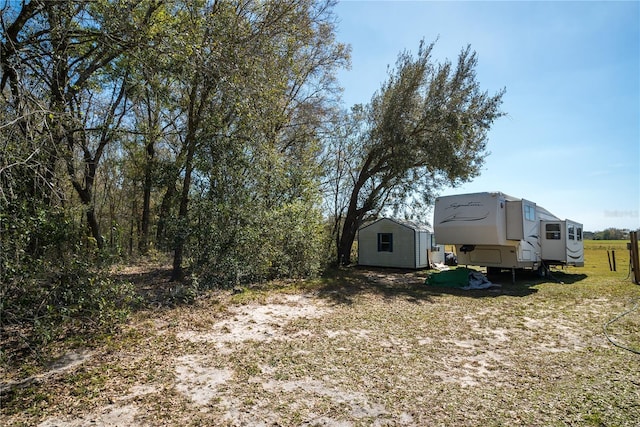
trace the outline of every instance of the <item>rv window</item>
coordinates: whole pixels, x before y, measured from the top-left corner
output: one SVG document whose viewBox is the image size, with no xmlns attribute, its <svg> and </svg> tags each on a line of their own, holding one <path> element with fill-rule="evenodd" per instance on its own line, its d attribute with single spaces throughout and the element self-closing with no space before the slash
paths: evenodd
<svg viewBox="0 0 640 427">
<path fill-rule="evenodd" d="M 583 237 L 582 234 L 582 228 L 578 227 L 577 230 L 577 240 L 580 241 L 581 241 Z"/>
<path fill-rule="evenodd" d="M 393 234 L 391 233 L 378 233 L 378 252 L 393 252 Z"/>
<path fill-rule="evenodd" d="M 546 224 L 546 239 L 549 240 L 560 240 L 561 238 L 560 224 Z"/>
<path fill-rule="evenodd" d="M 531 221 L 535 221 L 535 207 L 531 205 L 525 205 L 524 210 L 524 215 L 526 220 Z"/>
<path fill-rule="evenodd" d="M 569 226 L 568 231 L 568 239 L 571 240 L 575 240 L 575 227 L 573 226 Z"/>
</svg>

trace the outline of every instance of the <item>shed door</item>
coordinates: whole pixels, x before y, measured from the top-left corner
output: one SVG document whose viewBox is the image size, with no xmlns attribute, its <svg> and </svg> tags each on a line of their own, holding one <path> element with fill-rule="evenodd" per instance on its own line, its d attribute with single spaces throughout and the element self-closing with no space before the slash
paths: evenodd
<svg viewBox="0 0 640 427">
<path fill-rule="evenodd" d="M 417 247 L 417 267 L 423 267 L 428 266 L 429 262 L 428 257 L 428 252 L 429 248 L 428 243 L 428 233 L 424 232 L 416 232 L 418 244 Z"/>
</svg>

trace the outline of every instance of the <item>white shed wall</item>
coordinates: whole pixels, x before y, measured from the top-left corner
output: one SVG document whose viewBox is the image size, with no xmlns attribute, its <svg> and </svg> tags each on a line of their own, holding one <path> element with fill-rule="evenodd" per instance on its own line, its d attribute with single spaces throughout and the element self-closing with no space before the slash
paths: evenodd
<svg viewBox="0 0 640 427">
<path fill-rule="evenodd" d="M 416 268 L 415 249 L 415 231 L 407 227 L 388 219 L 382 219 L 359 230 L 358 243 L 358 263 L 361 265 L 386 267 L 409 268 Z M 391 233 L 393 236 L 393 252 L 378 251 L 378 233 Z"/>
</svg>

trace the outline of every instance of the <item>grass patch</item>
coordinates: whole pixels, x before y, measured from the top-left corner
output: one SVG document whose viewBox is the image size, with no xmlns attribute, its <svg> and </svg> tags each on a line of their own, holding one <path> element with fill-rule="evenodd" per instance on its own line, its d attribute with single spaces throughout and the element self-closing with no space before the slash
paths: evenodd
<svg viewBox="0 0 640 427">
<path fill-rule="evenodd" d="M 553 271 L 556 281 L 522 273 L 513 284 L 510 273 L 501 278 L 501 291 L 465 291 L 424 286 L 424 272 L 351 268 L 334 270 L 318 280 L 282 282 L 246 289 L 242 292 L 212 291 L 188 304 L 137 311 L 121 331 L 90 349 L 92 356 L 77 366 L 41 377 L 37 383 L 16 387 L 3 394 L 0 425 L 36 425 L 44 421 L 69 427 L 81 417 L 86 424 L 116 419 L 131 425 L 177 424 L 194 425 L 456 425 L 635 425 L 640 417 L 640 376 L 637 355 L 610 344 L 604 334 L 602 325 L 631 308 L 630 302 L 640 295 L 640 287 L 627 280 L 627 271 L 609 272 L 606 250 L 615 249 L 623 266 L 626 242 L 586 242 L 586 267 Z M 611 336 L 630 346 L 640 346 L 640 314 L 634 310 L 609 326 Z"/>
</svg>

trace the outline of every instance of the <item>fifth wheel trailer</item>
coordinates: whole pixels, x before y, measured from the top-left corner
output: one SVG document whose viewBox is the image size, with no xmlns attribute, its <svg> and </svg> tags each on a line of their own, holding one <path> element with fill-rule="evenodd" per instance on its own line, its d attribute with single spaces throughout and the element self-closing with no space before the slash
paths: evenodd
<svg viewBox="0 0 640 427">
<path fill-rule="evenodd" d="M 500 192 L 484 192 L 478 193 L 444 196 L 436 198 L 434 216 L 434 233 L 438 244 L 455 245 L 459 264 L 487 267 L 488 271 L 504 269 L 536 269 L 545 274 L 549 266 L 558 265 L 584 266 L 583 225 L 574 221 L 560 219 L 532 201 L 513 197 Z"/>
</svg>

